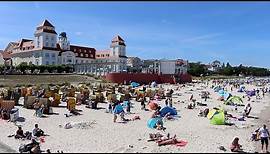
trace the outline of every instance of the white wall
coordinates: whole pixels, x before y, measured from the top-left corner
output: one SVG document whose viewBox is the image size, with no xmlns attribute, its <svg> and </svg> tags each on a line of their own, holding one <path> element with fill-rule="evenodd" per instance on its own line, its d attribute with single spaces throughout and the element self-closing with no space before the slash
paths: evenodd
<svg viewBox="0 0 270 154">
<path fill-rule="evenodd" d="M 76 60 L 75 62 L 75 56 L 74 52 L 70 51 L 66 51 L 62 53 L 61 54 L 60 61 L 57 63 L 62 64 L 75 64 Z M 67 62 L 70 60 L 72 62 Z"/>
<path fill-rule="evenodd" d="M 4 65 L 4 61 L 3 56 L 0 52 L 0 65 Z"/>
<path fill-rule="evenodd" d="M 160 61 L 160 72 L 163 74 L 175 74 L 175 61 Z"/>
</svg>

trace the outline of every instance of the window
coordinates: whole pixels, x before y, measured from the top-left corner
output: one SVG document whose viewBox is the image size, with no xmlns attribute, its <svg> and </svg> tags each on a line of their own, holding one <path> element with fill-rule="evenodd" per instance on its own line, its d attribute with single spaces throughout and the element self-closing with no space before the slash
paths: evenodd
<svg viewBox="0 0 270 154">
<path fill-rule="evenodd" d="M 76 60 L 76 65 L 78 62 L 78 60 Z"/>
<path fill-rule="evenodd" d="M 76 53 L 76 56 L 78 56 L 78 53 Z"/>
<path fill-rule="evenodd" d="M 49 53 L 45 53 L 45 57 L 47 58 L 51 57 L 49 55 Z"/>
<path fill-rule="evenodd" d="M 47 43 L 46 41 L 46 47 L 50 46 L 49 45 L 48 41 Z"/>
<path fill-rule="evenodd" d="M 67 60 L 68 63 L 72 63 L 72 60 L 70 59 Z"/>
<path fill-rule="evenodd" d="M 52 35 L 51 40 L 54 41 L 54 37 Z"/>
<path fill-rule="evenodd" d="M 88 57 L 88 54 L 84 55 L 87 57 Z"/>
<path fill-rule="evenodd" d="M 84 60 L 81 60 L 81 63 L 84 63 Z"/>
<path fill-rule="evenodd" d="M 46 40 L 49 40 L 49 38 L 47 34 L 46 36 Z"/>
<path fill-rule="evenodd" d="M 74 48 L 74 52 L 76 52 L 76 48 Z"/>
<path fill-rule="evenodd" d="M 54 43 L 52 43 L 51 46 L 54 47 Z"/>
<path fill-rule="evenodd" d="M 87 51 L 88 50 L 84 50 L 85 54 Z"/>
<path fill-rule="evenodd" d="M 55 53 L 52 53 L 52 58 L 55 58 Z"/>
<path fill-rule="evenodd" d="M 80 56 L 83 57 L 83 53 L 81 53 Z"/>
<path fill-rule="evenodd" d="M 52 64 L 54 65 L 55 63 L 53 60 Z"/>
<path fill-rule="evenodd" d="M 46 61 L 46 65 L 49 65 L 49 61 Z"/>
<path fill-rule="evenodd" d="M 39 53 L 35 53 L 34 57 L 35 56 L 37 59 L 39 57 Z"/>
</svg>

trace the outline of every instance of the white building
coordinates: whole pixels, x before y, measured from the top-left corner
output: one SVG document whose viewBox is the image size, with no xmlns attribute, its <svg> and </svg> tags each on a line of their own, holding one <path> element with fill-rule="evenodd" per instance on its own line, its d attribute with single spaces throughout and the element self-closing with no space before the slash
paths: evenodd
<svg viewBox="0 0 270 154">
<path fill-rule="evenodd" d="M 151 65 L 149 63 L 147 68 L 143 68 L 143 73 L 147 73 L 164 74 L 172 74 L 170 75 L 177 74 L 183 74 L 187 73 L 188 67 L 188 61 L 185 61 L 181 59 L 174 60 L 170 60 L 163 59 L 159 60 L 152 60 L 152 64 L 150 60 Z"/>
<path fill-rule="evenodd" d="M 3 51 L 1 49 L 0 51 L 0 65 L 4 65 L 5 59 L 4 61 L 3 54 L 2 55 Z"/>
<path fill-rule="evenodd" d="M 53 25 L 49 21 L 45 20 L 42 24 L 37 27 L 34 36 L 34 40 L 28 39 L 22 39 L 17 42 L 10 42 L 6 48 L 4 53 L 9 53 L 11 57 L 12 64 L 16 66 L 24 62 L 28 64 L 40 65 L 44 65 L 65 64 L 74 65 L 75 71 L 78 73 L 86 73 L 105 74 L 109 72 L 121 72 L 126 70 L 126 46 L 123 39 L 119 36 L 116 36 L 112 41 L 111 45 L 111 49 L 105 52 L 106 57 L 97 53 L 96 57 L 96 49 L 94 48 L 87 47 L 75 45 L 71 45 L 65 32 L 60 33 L 59 37 L 57 39 L 57 34 Z"/>
<path fill-rule="evenodd" d="M 90 62 L 90 65 L 89 63 L 85 64 L 79 64 L 75 65 L 75 71 L 78 73 L 90 73 L 98 75 L 106 75 L 107 73 L 116 72 L 126 72 L 127 70 L 127 64 L 126 47 L 125 42 L 118 34 L 116 37 L 112 39 L 110 47 L 111 48 L 107 50 L 97 51 L 96 54 L 96 58 L 95 60 Z"/>
</svg>

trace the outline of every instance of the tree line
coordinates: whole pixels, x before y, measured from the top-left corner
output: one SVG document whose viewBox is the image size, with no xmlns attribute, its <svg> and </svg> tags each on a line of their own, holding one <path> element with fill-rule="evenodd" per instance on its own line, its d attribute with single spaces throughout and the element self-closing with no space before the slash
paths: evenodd
<svg viewBox="0 0 270 154">
<path fill-rule="evenodd" d="M 228 62 L 226 65 L 223 63 L 222 67 L 215 71 L 212 71 L 208 70 L 205 64 L 201 64 L 200 62 L 196 63 L 189 63 L 189 66 L 188 73 L 192 75 L 193 76 L 199 76 L 216 75 L 235 76 L 241 75 L 248 76 L 270 76 L 270 72 L 269 70 L 265 68 L 248 66 L 243 66 L 242 64 L 238 66 L 231 66 Z"/>
<path fill-rule="evenodd" d="M 74 71 L 72 66 L 68 65 L 40 65 L 28 64 L 23 62 L 23 63 L 20 64 L 16 66 L 8 66 L 0 65 L 0 73 L 3 74 L 5 73 L 3 72 L 12 72 L 24 74 L 31 73 L 37 74 L 40 73 L 72 73 Z"/>
</svg>

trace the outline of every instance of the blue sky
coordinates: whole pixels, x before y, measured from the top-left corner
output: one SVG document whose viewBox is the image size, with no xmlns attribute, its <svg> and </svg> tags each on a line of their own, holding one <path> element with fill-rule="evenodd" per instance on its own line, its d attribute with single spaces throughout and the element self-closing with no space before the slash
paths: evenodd
<svg viewBox="0 0 270 154">
<path fill-rule="evenodd" d="M 22 38 L 28 38 L 33 39 L 33 34 L 37 25 L 39 25 L 44 19 L 48 19 L 56 28 L 58 34 L 63 31 L 67 32 L 68 38 L 72 44 L 82 45 L 96 48 L 97 50 L 104 49 L 108 49 L 112 38 L 118 34 L 127 42 L 127 56 L 137 56 L 144 59 L 157 58 L 159 59 L 164 58 L 170 59 L 181 58 L 191 61 L 199 61 L 207 63 L 217 59 L 223 62 L 229 62 L 233 65 L 250 65 L 270 68 L 270 3 L 268 2 L 0 2 L 0 49 L 4 49 L 9 42 L 18 40 Z"/>
</svg>

